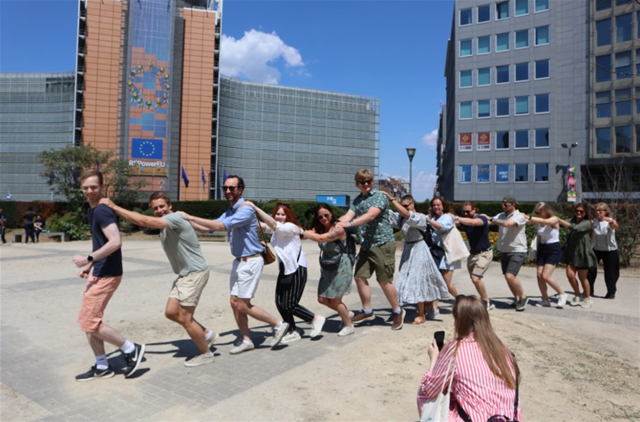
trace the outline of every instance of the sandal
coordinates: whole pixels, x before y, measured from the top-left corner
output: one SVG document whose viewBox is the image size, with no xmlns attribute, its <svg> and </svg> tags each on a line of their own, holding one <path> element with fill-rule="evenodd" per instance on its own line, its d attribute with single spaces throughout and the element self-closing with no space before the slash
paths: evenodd
<svg viewBox="0 0 640 422">
<path fill-rule="evenodd" d="M 412 324 L 417 325 L 422 324 L 426 322 L 426 320 L 424 316 L 417 316 L 412 323 Z"/>
</svg>

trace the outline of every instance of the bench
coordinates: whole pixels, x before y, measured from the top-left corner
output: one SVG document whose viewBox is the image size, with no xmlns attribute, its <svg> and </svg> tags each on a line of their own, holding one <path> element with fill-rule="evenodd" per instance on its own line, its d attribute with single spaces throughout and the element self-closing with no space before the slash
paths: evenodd
<svg viewBox="0 0 640 422">
<path fill-rule="evenodd" d="M 58 238 L 59 236 L 61 242 L 69 241 L 69 234 L 62 232 L 41 232 L 39 237 L 46 236 L 49 238 Z M 25 238 L 25 232 L 12 232 L 12 243 L 23 243 L 23 239 Z"/>
</svg>

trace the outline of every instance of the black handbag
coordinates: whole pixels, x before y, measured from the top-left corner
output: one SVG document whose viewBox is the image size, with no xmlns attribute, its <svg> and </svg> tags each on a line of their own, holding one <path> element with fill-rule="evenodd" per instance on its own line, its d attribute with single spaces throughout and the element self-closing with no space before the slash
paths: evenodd
<svg viewBox="0 0 640 422">
<path fill-rule="evenodd" d="M 342 254 L 338 254 L 330 258 L 320 258 L 319 261 L 321 268 L 327 271 L 333 271 L 337 270 L 340 264 L 342 256 Z"/>
</svg>

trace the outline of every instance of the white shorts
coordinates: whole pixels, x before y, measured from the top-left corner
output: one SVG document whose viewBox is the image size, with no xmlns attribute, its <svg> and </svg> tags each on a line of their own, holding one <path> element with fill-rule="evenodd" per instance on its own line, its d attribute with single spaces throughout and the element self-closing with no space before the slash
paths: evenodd
<svg viewBox="0 0 640 422">
<path fill-rule="evenodd" d="M 234 260 L 231 271 L 230 278 L 230 292 L 231 296 L 235 296 L 242 299 L 252 299 L 257 289 L 264 265 L 264 262 L 262 256 L 257 256 L 259 257 L 250 258 L 246 261 L 238 260 Z"/>
</svg>

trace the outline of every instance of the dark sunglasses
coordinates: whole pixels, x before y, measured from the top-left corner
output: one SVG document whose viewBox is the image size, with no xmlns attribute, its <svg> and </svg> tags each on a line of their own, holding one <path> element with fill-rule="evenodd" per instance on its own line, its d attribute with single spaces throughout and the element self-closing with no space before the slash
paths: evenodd
<svg viewBox="0 0 640 422">
<path fill-rule="evenodd" d="M 223 186 L 222 189 L 224 191 L 230 190 L 228 191 L 233 192 L 238 188 L 236 186 Z"/>
<path fill-rule="evenodd" d="M 585 214 L 585 211 L 583 210 L 577 210 L 576 209 L 575 214 Z"/>
<path fill-rule="evenodd" d="M 408 203 L 406 204 L 402 204 L 400 205 L 404 207 L 407 208 L 413 203 Z"/>
<path fill-rule="evenodd" d="M 289 203 L 285 203 L 280 202 L 276 203 L 276 206 L 282 206 L 287 208 L 291 208 Z"/>
<path fill-rule="evenodd" d="M 326 214 L 318 215 L 319 220 L 320 219 L 329 218 L 331 217 L 331 214 L 328 213 Z"/>
<path fill-rule="evenodd" d="M 361 185 L 371 184 L 373 183 L 373 179 L 368 179 L 370 180 L 364 180 L 357 182 Z"/>
<path fill-rule="evenodd" d="M 502 205 L 512 205 L 512 203 L 510 202 L 502 202 Z"/>
<path fill-rule="evenodd" d="M 469 214 L 473 211 L 471 210 L 463 210 L 463 212 L 462 210 L 463 214 Z"/>
</svg>

